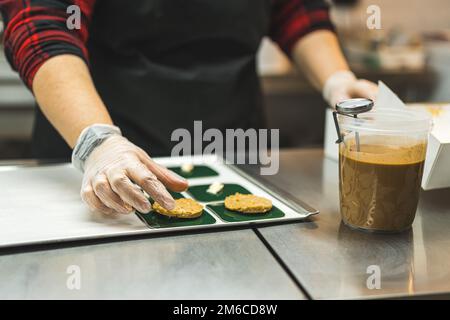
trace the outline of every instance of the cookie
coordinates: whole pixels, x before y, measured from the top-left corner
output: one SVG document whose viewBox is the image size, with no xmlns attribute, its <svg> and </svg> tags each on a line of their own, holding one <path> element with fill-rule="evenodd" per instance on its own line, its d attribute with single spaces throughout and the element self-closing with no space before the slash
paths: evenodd
<svg viewBox="0 0 450 320">
<path fill-rule="evenodd" d="M 194 200 L 186 198 L 175 199 L 176 207 L 172 210 L 168 210 L 164 208 L 159 204 L 155 202 L 153 205 L 153 210 L 160 214 L 171 217 L 182 218 L 196 218 L 200 216 L 203 212 L 203 206 Z"/>
<path fill-rule="evenodd" d="M 244 194 L 236 193 L 236 194 L 226 197 L 224 204 L 226 209 L 243 213 L 253 214 L 269 212 L 272 208 L 272 202 L 265 198 L 250 194 Z"/>
</svg>

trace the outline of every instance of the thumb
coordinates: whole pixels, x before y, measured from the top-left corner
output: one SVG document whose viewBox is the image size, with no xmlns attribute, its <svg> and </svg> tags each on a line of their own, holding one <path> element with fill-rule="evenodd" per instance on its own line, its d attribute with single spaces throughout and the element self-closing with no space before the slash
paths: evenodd
<svg viewBox="0 0 450 320">
<path fill-rule="evenodd" d="M 374 83 L 370 81 L 362 79 L 355 82 L 350 86 L 349 91 L 350 96 L 354 98 L 368 98 L 374 100 L 375 100 L 378 92 L 378 86 Z"/>
<path fill-rule="evenodd" d="M 347 93 L 344 91 L 337 91 L 330 97 L 330 101 L 328 101 L 331 107 L 334 109 L 339 102 L 346 100 L 351 98 L 351 96 Z"/>
</svg>

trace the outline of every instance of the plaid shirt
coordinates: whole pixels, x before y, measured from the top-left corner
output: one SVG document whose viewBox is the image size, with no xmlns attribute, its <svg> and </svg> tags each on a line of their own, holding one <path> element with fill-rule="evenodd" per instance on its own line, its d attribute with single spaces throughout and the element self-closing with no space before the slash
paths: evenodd
<svg viewBox="0 0 450 320">
<path fill-rule="evenodd" d="M 62 54 L 71 54 L 79 56 L 88 63 L 88 51 L 86 47 L 88 36 L 88 25 L 93 16 L 93 11 L 96 0 L 0 0 L 0 9 L 5 24 L 4 41 L 5 53 L 10 64 L 20 75 L 27 86 L 31 89 L 33 79 L 40 66 L 51 57 Z M 298 39 L 308 33 L 318 29 L 334 30 L 329 18 L 328 7 L 324 0 L 273 0 L 269 35 L 288 55 Z M 69 5 L 78 5 L 81 10 L 81 29 L 69 30 L 66 25 L 67 16 L 66 10 Z"/>
</svg>

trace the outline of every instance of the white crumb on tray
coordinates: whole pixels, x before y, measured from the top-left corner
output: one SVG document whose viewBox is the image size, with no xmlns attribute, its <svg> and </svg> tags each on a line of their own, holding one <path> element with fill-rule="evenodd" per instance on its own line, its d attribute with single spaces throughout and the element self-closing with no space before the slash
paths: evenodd
<svg viewBox="0 0 450 320">
<path fill-rule="evenodd" d="M 193 171 L 194 167 L 192 163 L 186 163 L 181 166 L 181 171 L 185 173 L 189 173 Z"/>
<path fill-rule="evenodd" d="M 211 184 L 207 190 L 207 193 L 214 194 L 218 194 L 224 187 L 225 186 L 221 183 L 219 182 L 215 182 Z"/>
</svg>

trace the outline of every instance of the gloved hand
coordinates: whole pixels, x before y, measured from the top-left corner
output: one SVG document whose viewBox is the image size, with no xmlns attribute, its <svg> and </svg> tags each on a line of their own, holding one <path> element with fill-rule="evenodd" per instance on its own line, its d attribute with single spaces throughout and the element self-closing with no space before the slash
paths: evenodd
<svg viewBox="0 0 450 320">
<path fill-rule="evenodd" d="M 336 105 L 340 101 L 352 98 L 369 98 L 375 101 L 378 90 L 378 86 L 374 83 L 370 81 L 362 79 L 357 79 L 351 71 L 338 71 L 330 76 L 325 83 L 323 90 L 323 97 L 333 109 Z"/>
<path fill-rule="evenodd" d="M 146 192 L 157 202 L 170 211 L 175 205 L 175 201 L 165 187 L 178 192 L 185 190 L 188 185 L 187 181 L 163 167 L 155 163 L 146 152 L 118 134 L 113 134 L 93 149 L 84 164 L 84 174 L 81 191 L 81 197 L 90 209 L 109 214 L 116 212 L 125 214 L 132 212 L 133 208 L 143 213 L 150 212 L 151 205 L 141 190 Z"/>
</svg>

